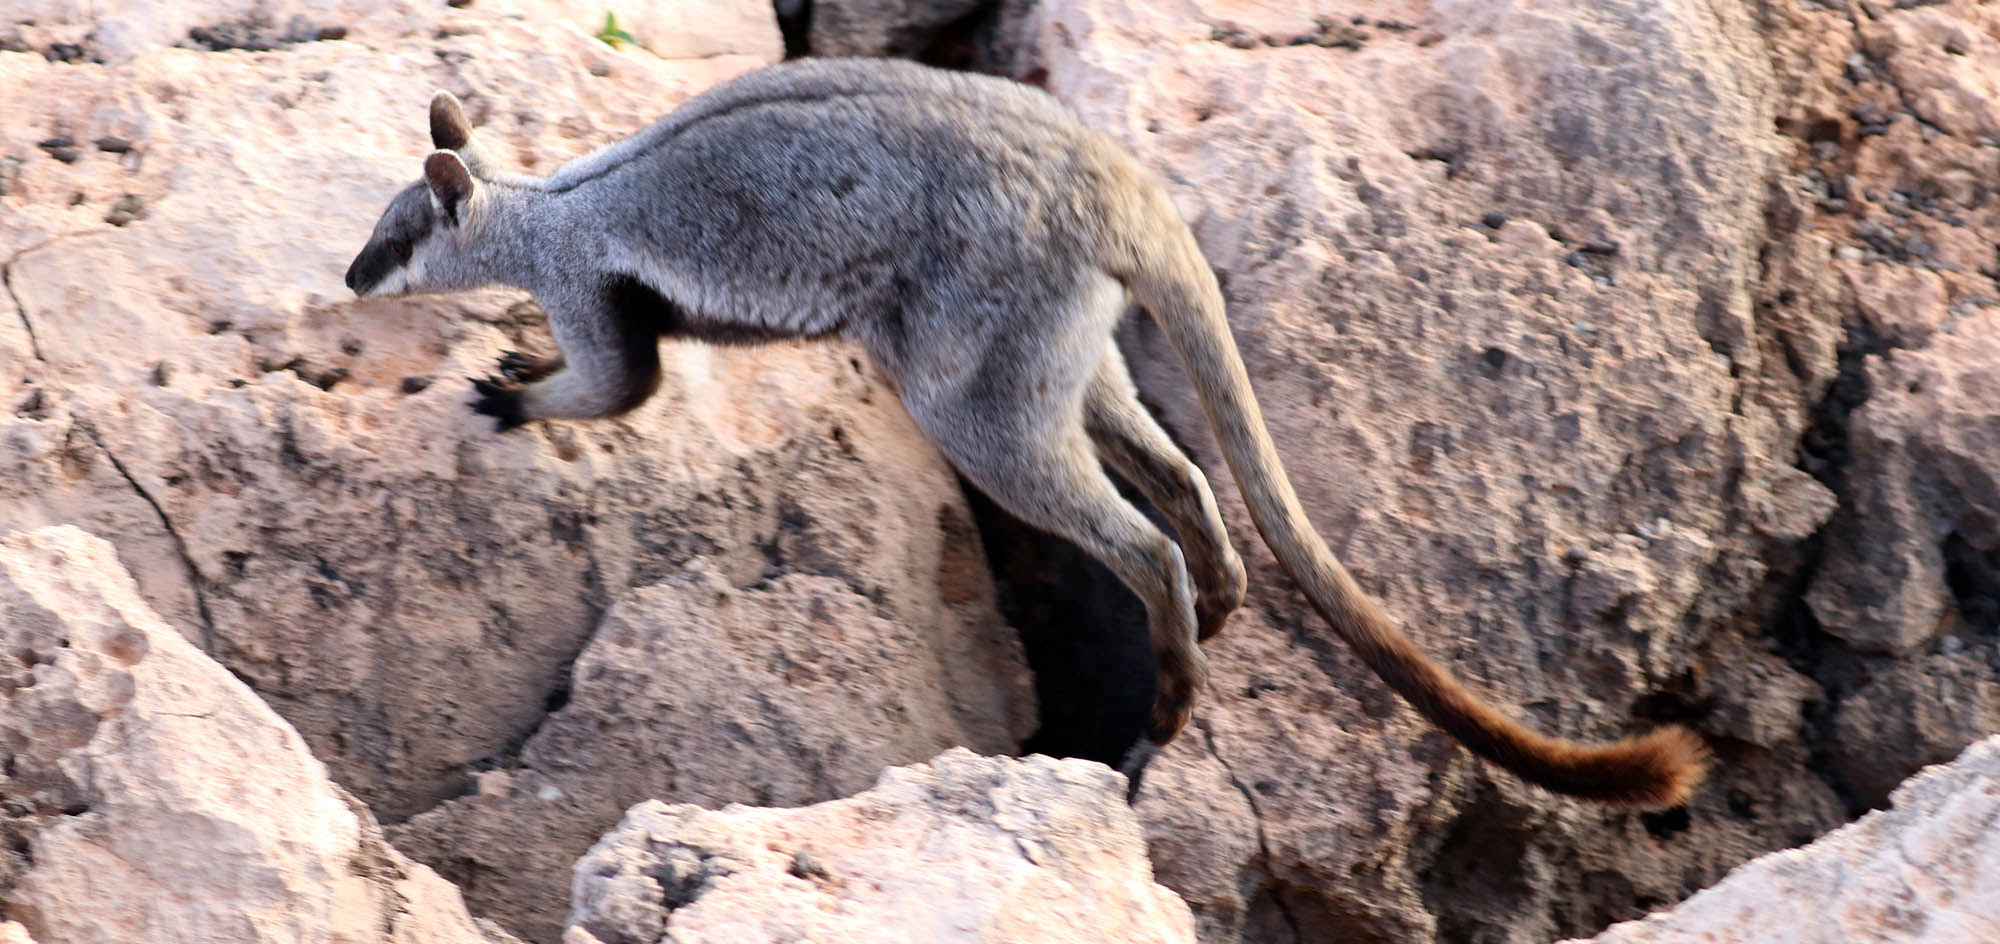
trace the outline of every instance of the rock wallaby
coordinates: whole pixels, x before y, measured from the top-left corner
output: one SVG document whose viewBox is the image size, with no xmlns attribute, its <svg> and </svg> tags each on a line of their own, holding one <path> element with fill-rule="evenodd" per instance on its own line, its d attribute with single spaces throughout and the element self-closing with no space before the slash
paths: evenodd
<svg viewBox="0 0 2000 944">
<path fill-rule="evenodd" d="M 724 342 L 837 335 L 860 343 L 893 381 L 912 419 L 963 474 L 1018 518 L 1070 540 L 1103 562 L 1146 603 L 1158 684 L 1147 740 L 1164 745 L 1186 724 L 1207 670 L 1197 640 L 1212 637 L 1245 595 L 1245 574 L 1202 473 L 1143 409 L 1111 336 L 1131 297 L 1153 314 L 1183 361 L 1262 537 L 1317 610 L 1387 685 L 1476 754 L 1548 790 L 1617 804 L 1681 804 L 1701 776 L 1705 752 L 1694 734 L 1672 726 L 1599 747 L 1544 737 L 1492 707 L 1419 651 L 1355 582 L 1311 527 L 1283 470 L 1227 324 L 1219 284 L 1161 184 L 1128 155 L 1044 92 L 1008 81 L 887 61 L 809 60 L 766 68 L 705 92 L 636 135 L 569 162 L 546 178 L 507 172 L 478 144 L 456 98 L 441 92 L 430 105 L 431 152 L 421 180 L 394 197 L 345 279 L 364 298 L 505 284 L 529 291 L 546 311 L 560 356 L 501 358 L 501 376 L 476 381 L 474 408 L 508 429 L 532 420 L 607 417 L 637 407 L 657 386 L 661 336 Z M 1118 494 L 1104 465 L 1124 476 L 1169 519 L 1179 544 Z"/>
</svg>

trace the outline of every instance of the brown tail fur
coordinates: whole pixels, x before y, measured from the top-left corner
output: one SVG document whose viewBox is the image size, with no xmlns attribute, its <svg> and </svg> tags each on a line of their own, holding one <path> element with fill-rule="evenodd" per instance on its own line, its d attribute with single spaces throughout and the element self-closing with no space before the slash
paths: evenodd
<svg viewBox="0 0 2000 944">
<path fill-rule="evenodd" d="M 1692 732 L 1674 725 L 1605 745 L 1589 745 L 1552 738 L 1527 728 L 1495 709 L 1421 652 L 1362 589 L 1313 530 L 1284 471 L 1228 327 L 1219 287 L 1187 228 L 1156 183 L 1135 181 L 1121 189 L 1125 202 L 1107 208 L 1117 244 L 1105 246 L 1103 265 L 1151 311 L 1182 359 L 1264 541 L 1320 614 L 1386 684 L 1474 753 L 1550 791 L 1610 803 L 1662 807 L 1683 804 L 1703 775 L 1707 750 Z"/>
</svg>

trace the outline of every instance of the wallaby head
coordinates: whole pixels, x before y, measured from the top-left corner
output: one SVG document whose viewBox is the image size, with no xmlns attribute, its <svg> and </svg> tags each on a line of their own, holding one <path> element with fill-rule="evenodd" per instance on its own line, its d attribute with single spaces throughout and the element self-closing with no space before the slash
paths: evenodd
<svg viewBox="0 0 2000 944">
<path fill-rule="evenodd" d="M 363 298 L 467 290 L 495 282 L 488 238 L 493 206 L 500 197 L 495 187 L 474 172 L 482 166 L 472 143 L 470 126 L 455 96 L 440 91 L 431 102 L 430 121 L 434 151 L 425 159 L 423 178 L 398 194 L 380 217 L 369 240 L 347 270 L 345 284 Z"/>
</svg>

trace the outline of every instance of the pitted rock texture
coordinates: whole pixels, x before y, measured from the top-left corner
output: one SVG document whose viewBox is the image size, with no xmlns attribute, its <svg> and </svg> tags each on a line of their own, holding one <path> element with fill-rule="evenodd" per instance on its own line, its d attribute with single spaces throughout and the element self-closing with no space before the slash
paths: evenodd
<svg viewBox="0 0 2000 944">
<path fill-rule="evenodd" d="M 481 0 L 473 5 L 134 3 L 36 9 L 30 45 L 94 40 L 104 63 L 0 52 L 0 158 L 17 155 L 0 211 L 0 373 L 9 392 L 0 432 L 0 528 L 77 522 L 111 538 L 155 609 L 252 686 L 299 729 L 337 778 L 392 825 L 458 796 L 451 810 L 397 832 L 412 851 L 466 886 L 475 911 L 553 937 L 574 859 L 633 802 L 657 794 L 704 801 L 815 802 L 864 788 L 883 766 L 920 760 L 954 744 L 1012 751 L 1033 721 L 1018 645 L 995 611 L 992 587 L 958 485 L 857 351 L 830 344 L 718 350 L 667 343 L 662 391 L 644 408 L 613 423 L 545 425 L 500 436 L 467 409 L 464 376 L 484 374 L 504 348 L 551 349 L 538 311 L 513 293 L 356 303 L 340 278 L 384 204 L 420 171 L 429 95 L 440 87 L 458 93 L 492 154 L 538 173 L 640 127 L 696 92 L 780 56 L 768 4 L 656 4 L 616 12 L 640 45 L 614 48 L 592 37 L 604 12 L 588 5 Z M 690 624 L 722 596 L 749 612 L 733 637 L 703 635 L 729 622 Z M 717 660 L 760 637 L 732 686 Z M 298 16 L 314 26 L 311 40 L 272 45 Z M 80 144 L 72 162 L 35 145 L 59 135 Z M 532 787 L 516 805 L 494 805 L 509 777 Z M 104 219 L 127 196 L 145 211 L 120 226 Z M 625 642 L 579 655 L 602 626 Z M 764 670 L 765 657 L 792 659 L 792 670 Z M 634 740 L 593 739 L 598 724 Z"/>
<path fill-rule="evenodd" d="M 1319 2 L 1048 0 L 980 5 L 974 58 L 1047 86 L 1162 173 L 1226 281 L 1232 322 L 1314 523 L 1427 649 L 1546 730 L 1597 739 L 1670 718 L 1697 725 L 1718 749 L 1716 776 L 1688 811 L 1635 816 L 1548 799 L 1468 759 L 1358 668 L 1260 552 L 1169 350 L 1142 322 L 1125 337 L 1146 392 L 1207 468 L 1255 573 L 1252 602 L 1208 649 L 1217 675 L 1193 729 L 1152 767 L 1138 807 L 1160 880 L 1189 899 L 1204 941 L 1535 942 L 1594 930 L 1685 896 L 1750 856 L 1816 836 L 1993 727 L 2000 676 L 1990 373 L 2000 201 L 1991 196 L 1995 11 L 1981 3 L 1408 2 L 1360 12 Z M 566 857 L 642 791 L 688 791 L 667 800 L 807 802 L 860 786 L 868 764 L 914 760 L 954 740 L 1002 750 L 1026 717 L 1017 663 L 959 487 L 854 350 L 829 345 L 713 350 L 670 344 L 662 394 L 629 418 L 495 434 L 466 410 L 463 381 L 507 347 L 547 348 L 536 311 L 508 293 L 357 304 L 339 277 L 385 199 L 417 174 L 429 93 L 452 89 L 497 154 L 535 172 L 638 128 L 689 95 L 781 54 L 769 3 L 674 0 L 614 10 L 637 46 L 599 42 L 604 8 L 559 0 L 383 5 L 338 0 L 28 1 L 0 20 L 0 530 L 74 522 L 110 539 L 152 609 L 253 686 L 400 838 L 468 887 L 474 909 L 549 934 Z M 785 631 L 731 641 L 803 665 L 729 664 L 712 625 L 672 649 L 712 589 Z M 1122 590 L 1061 591 L 1009 572 L 1010 613 L 1077 609 L 1112 632 L 1135 625 Z M 919 690 L 862 698 L 860 651 L 838 638 L 885 644 Z M 1081 659 L 1059 672 L 1086 706 L 1128 696 L 1120 668 Z M 768 704 L 652 671 L 654 658 L 768 687 Z M 1119 737 L 1071 706 L 1043 736 Z M 1014 546 L 1030 578 L 1073 558 Z M 910 648 L 961 639 L 933 668 Z M 766 768 L 716 746 L 774 751 Z M 553 837 L 508 856 L 507 837 Z"/>
<path fill-rule="evenodd" d="M 2000 737 L 1975 743 L 1951 764 L 1930 768 L 1893 791 L 1889 809 L 1871 814 L 1804 847 L 1764 856 L 1733 871 L 1723 882 L 1691 898 L 1672 911 L 1616 926 L 1591 940 L 1596 944 L 1787 944 L 1795 942 L 1869 942 L 1873 944 L 1975 944 L 2000 939 Z"/>
<path fill-rule="evenodd" d="M 1780 110 L 1779 124 L 1804 143 L 1773 197 L 1772 220 L 1793 233 L 1768 258 L 1795 274 L 1770 296 L 1774 313 L 1814 306 L 1841 313 L 1836 372 L 1807 442 L 1806 466 L 1839 492 L 1839 510 L 1807 552 L 1814 558 L 1786 641 L 1787 657 L 1810 668 L 1825 692 L 1812 723 L 1828 734 L 1823 749 L 1854 807 L 1880 805 L 1896 783 L 2000 727 L 2000 445 L 1996 416 L 1995 328 L 2000 325 L 2000 200 L 1994 200 L 1992 115 L 2000 108 L 2000 15 L 1984 3 L 1952 2 L 1809 12 L 1776 7 L 1775 63 L 1797 89 Z"/>
<path fill-rule="evenodd" d="M 1195 941 L 1188 907 L 1171 892 L 1153 882 L 1139 825 L 1124 802 L 1124 779 L 1099 764 L 1074 760 L 985 758 L 956 748 L 924 764 L 888 769 L 874 788 L 845 799 L 792 810 L 731 806 L 718 811 L 651 801 L 635 807 L 577 863 L 574 904 L 563 944 L 754 944 L 809 940 L 823 944 L 906 941 L 934 944 L 1040 944 Z"/>
<path fill-rule="evenodd" d="M 1832 266 L 1888 260 L 1859 279 L 1915 316 L 1917 330 L 1951 329 L 1980 279 L 1897 290 L 1892 246 L 1847 260 L 1795 176 L 1827 129 L 1794 116 L 1844 92 L 1824 89 L 1826 50 L 1807 46 L 1874 14 L 1683 3 L 1407 4 L 1361 16 L 1323 5 L 1054 0 L 1036 6 L 1032 63 L 1015 74 L 1041 81 L 1161 172 L 1224 280 L 1233 325 L 1291 474 L 1322 534 L 1426 648 L 1546 730 L 1602 739 L 1663 719 L 1690 722 L 1712 737 L 1721 761 L 1690 810 L 1637 816 L 1552 800 L 1468 760 L 1377 684 L 1314 617 L 1261 550 L 1252 554 L 1252 602 L 1208 648 L 1216 679 L 1194 735 L 1167 752 L 1141 805 L 1164 881 L 1190 897 L 1207 941 L 1534 941 L 1587 931 L 1691 893 L 1748 855 L 1806 840 L 1848 816 L 1860 799 L 1841 769 L 1820 635 L 1800 598 L 1833 546 L 1847 481 L 1821 472 L 1812 444 L 1843 433 L 1822 408 L 1842 377 L 1850 311 Z M 1209 471 L 1240 544 L 1255 537 L 1170 348 L 1140 320 L 1125 338 L 1147 392 Z M 1881 697 L 1883 729 L 1910 733 L 1901 756 L 1920 763 L 1957 752 L 1985 721 L 1987 690 L 1974 684 L 1941 708 L 1930 697 Z M 1948 180 L 1958 151 L 1903 143 L 1904 166 Z M 1831 128 L 1864 156 L 1885 143 L 1842 111 Z M 1968 187 L 1952 212 L 1996 205 Z M 1952 256 L 1961 275 L 1991 260 Z"/>
<path fill-rule="evenodd" d="M 0 786 L 8 853 L 0 865 L 0 940 L 79 944 L 290 944 L 294 942 L 502 944 L 516 939 L 468 916 L 456 888 L 388 847 L 368 810 L 330 781 L 297 733 L 240 682 L 193 647 L 144 603 L 109 544 L 70 526 L 0 535 L 0 643 L 10 659 L 0 683 L 0 746 L 7 760 Z"/>
<path fill-rule="evenodd" d="M 281 24 L 294 12 L 346 26 L 344 37 L 253 53 L 171 46 L 186 25 L 240 20 L 251 5 L 106 4 L 41 11 L 38 37 L 124 30 L 135 45 L 103 65 L 0 52 L 0 112 L 9 116 L 3 153 L 22 156 L 0 219 L 6 278 L 0 356 L 12 407 L 0 421 L 0 525 L 77 522 L 112 537 L 158 610 L 249 682 L 294 723 L 343 782 L 393 822 L 468 789 L 473 768 L 505 767 L 568 684 L 569 667 L 612 602 L 704 558 L 737 587 L 787 575 L 830 578 L 869 600 L 872 618 L 936 627 L 941 637 L 991 640 L 999 626 L 976 546 L 943 546 L 966 511 L 951 476 L 857 353 L 831 344 L 720 351 L 668 344 L 663 389 L 647 407 L 618 422 L 543 426 L 501 437 L 467 409 L 464 375 L 485 373 L 503 348 L 550 346 L 533 307 L 506 293 L 357 304 L 339 279 L 381 208 L 421 167 L 427 98 L 437 87 L 457 91 L 495 154 L 535 172 L 638 128 L 689 95 L 778 56 L 769 6 L 731 3 L 728 15 L 762 24 L 730 45 L 695 38 L 613 50 L 572 19 L 533 3 L 480 2 L 463 8 L 328 4 L 255 8 Z M 63 163 L 33 145 L 57 134 L 85 143 L 116 135 L 130 145 Z M 121 227 L 102 222 L 107 206 L 129 193 L 149 212 Z M 1004 689 L 1000 681 L 965 680 L 969 701 Z"/>
</svg>

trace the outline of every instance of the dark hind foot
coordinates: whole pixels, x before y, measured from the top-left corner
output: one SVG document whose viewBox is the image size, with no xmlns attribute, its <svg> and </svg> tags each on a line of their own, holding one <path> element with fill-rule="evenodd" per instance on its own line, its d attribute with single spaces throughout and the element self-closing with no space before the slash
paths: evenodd
<svg viewBox="0 0 2000 944">
<path fill-rule="evenodd" d="M 509 350 L 503 352 L 498 359 L 498 367 L 504 378 L 521 383 L 530 383 L 546 377 L 560 369 L 563 363 L 561 356 L 548 357 Z"/>
<path fill-rule="evenodd" d="M 1225 558 L 1217 563 L 1218 573 L 1205 574 L 1199 582 L 1196 602 L 1197 640 L 1206 641 L 1218 634 L 1224 626 L 1229 615 L 1242 604 L 1247 592 L 1247 574 L 1241 558 L 1225 544 Z"/>
<path fill-rule="evenodd" d="M 499 378 L 468 378 L 479 397 L 471 403 L 471 408 L 477 413 L 497 418 L 496 431 L 503 432 L 522 425 L 528 421 L 523 400 L 523 390 Z"/>
<path fill-rule="evenodd" d="M 1170 659 L 1162 659 L 1157 675 L 1155 699 L 1146 738 L 1154 745 L 1163 746 L 1171 742 L 1188 723 L 1198 694 L 1206 679 L 1206 667 L 1199 650 L 1189 646 L 1190 661 L 1183 665 L 1177 665 Z"/>
<path fill-rule="evenodd" d="M 1126 752 L 1117 769 L 1128 778 L 1128 788 L 1126 794 L 1126 802 L 1130 805 L 1135 803 L 1141 788 L 1145 771 L 1150 763 L 1160 752 L 1160 748 L 1145 738 L 1140 738 Z"/>
</svg>

